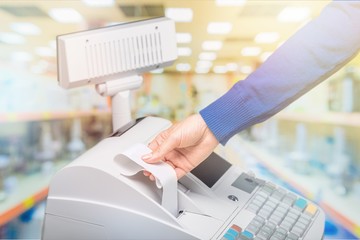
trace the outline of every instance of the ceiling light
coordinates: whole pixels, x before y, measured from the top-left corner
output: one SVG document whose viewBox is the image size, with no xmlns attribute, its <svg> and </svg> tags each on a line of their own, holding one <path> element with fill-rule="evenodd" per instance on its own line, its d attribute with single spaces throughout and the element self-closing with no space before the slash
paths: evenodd
<svg viewBox="0 0 360 240">
<path fill-rule="evenodd" d="M 246 0 L 216 0 L 216 4 L 219 6 L 241 6 L 245 4 Z"/>
<path fill-rule="evenodd" d="M 178 50 L 178 56 L 190 56 L 192 54 L 192 50 L 188 47 L 179 47 Z"/>
<path fill-rule="evenodd" d="M 223 43 L 220 41 L 204 41 L 202 45 L 203 50 L 212 51 L 220 50 L 222 47 Z"/>
<path fill-rule="evenodd" d="M 180 63 L 176 65 L 176 70 L 182 72 L 187 72 L 191 70 L 191 68 L 190 64 L 184 63 Z"/>
<path fill-rule="evenodd" d="M 0 32 L 0 42 L 2 42 L 8 44 L 15 44 L 19 45 L 20 44 L 24 44 L 26 41 L 25 37 L 21 35 L 15 33 L 7 32 Z"/>
<path fill-rule="evenodd" d="M 55 52 L 54 49 L 53 49 L 49 47 L 37 47 L 35 50 L 36 54 L 42 57 L 50 57 L 55 56 Z"/>
<path fill-rule="evenodd" d="M 245 65 L 240 67 L 240 72 L 241 72 L 245 74 L 249 74 L 253 72 L 253 67 L 252 67 L 248 65 Z"/>
<path fill-rule="evenodd" d="M 191 8 L 167 8 L 166 7 L 165 12 L 166 17 L 173 19 L 176 22 L 191 22 L 193 17 L 193 12 Z"/>
<path fill-rule="evenodd" d="M 226 66 L 227 70 L 233 72 L 238 70 L 238 64 L 234 63 L 230 63 L 226 64 Z"/>
<path fill-rule="evenodd" d="M 33 55 L 27 52 L 23 51 L 16 51 L 18 52 L 13 52 L 11 55 L 11 59 L 15 62 L 27 62 L 33 60 Z"/>
<path fill-rule="evenodd" d="M 279 38 L 279 33 L 277 32 L 264 32 L 257 34 L 255 38 L 255 42 L 258 43 L 272 43 L 276 42 Z"/>
<path fill-rule="evenodd" d="M 206 68 L 196 67 L 195 72 L 198 74 L 204 74 L 209 73 L 209 68 Z"/>
<path fill-rule="evenodd" d="M 164 69 L 163 68 L 160 68 L 150 71 L 151 73 L 156 74 L 160 74 L 164 72 Z"/>
<path fill-rule="evenodd" d="M 241 54 L 244 56 L 258 56 L 260 54 L 261 50 L 259 47 L 246 47 L 242 49 Z"/>
<path fill-rule="evenodd" d="M 203 68 L 208 68 L 212 67 L 213 63 L 210 61 L 198 61 L 196 65 L 196 67 Z"/>
<path fill-rule="evenodd" d="M 189 33 L 178 33 L 176 34 L 177 42 L 178 43 L 190 43 L 192 40 L 192 35 Z"/>
<path fill-rule="evenodd" d="M 260 58 L 262 62 L 265 62 L 266 61 L 268 57 L 270 57 L 273 52 L 265 52 L 261 54 Z"/>
<path fill-rule="evenodd" d="M 50 9 L 49 12 L 50 17 L 57 21 L 61 23 L 75 23 L 80 22 L 84 19 L 83 18 L 80 13 L 75 10 L 71 8 L 52 8 L 54 9 Z"/>
<path fill-rule="evenodd" d="M 304 20 L 309 17 L 310 13 L 310 12 L 309 8 L 303 7 L 287 7 L 283 9 L 278 16 L 277 19 L 282 22 L 299 22 Z"/>
<path fill-rule="evenodd" d="M 232 24 L 228 22 L 211 22 L 208 24 L 207 31 L 210 34 L 227 34 L 231 32 L 232 28 Z"/>
<path fill-rule="evenodd" d="M 114 0 L 82 0 L 83 3 L 89 6 L 94 7 L 112 7 L 114 4 Z"/>
<path fill-rule="evenodd" d="M 37 35 L 41 34 L 41 29 L 37 26 L 35 24 L 24 22 L 18 23 L 12 23 L 10 26 L 11 29 L 15 32 L 20 33 L 18 34 L 29 35 Z"/>
<path fill-rule="evenodd" d="M 216 59 L 217 58 L 217 54 L 213 52 L 204 52 L 200 54 L 199 57 L 200 60 L 207 60 L 212 61 Z"/>
<path fill-rule="evenodd" d="M 215 66 L 213 69 L 214 73 L 223 74 L 227 72 L 227 70 L 226 66 Z"/>
</svg>

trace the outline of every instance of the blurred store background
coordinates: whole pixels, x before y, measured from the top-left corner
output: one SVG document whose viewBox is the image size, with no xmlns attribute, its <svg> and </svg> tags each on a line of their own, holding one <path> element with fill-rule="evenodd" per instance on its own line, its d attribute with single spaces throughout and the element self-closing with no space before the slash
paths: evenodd
<svg viewBox="0 0 360 240">
<path fill-rule="evenodd" d="M 146 74 L 142 88 L 132 93 L 132 104 L 133 116 L 155 115 L 178 121 L 201 109 L 223 94 L 237 81 L 243 79 L 257 68 L 278 47 L 298 29 L 317 16 L 329 1 L 316 1 L 194 0 L 75 0 L 69 1 L 41 0 L 0 0 L 0 238 L 40 238 L 47 187 L 54 172 L 112 132 L 109 100 L 98 96 L 91 86 L 68 91 L 57 86 L 56 35 L 166 15 L 176 21 L 179 58 L 172 67 Z M 360 198 L 360 55 L 329 79 L 268 121 L 250 128 L 237 135 L 224 147 L 220 147 L 216 150 L 232 162 L 252 171 L 261 177 L 285 186 L 315 201 L 325 210 L 327 217 L 325 239 L 358 239 L 360 235 L 360 209 L 358 205 Z"/>
</svg>

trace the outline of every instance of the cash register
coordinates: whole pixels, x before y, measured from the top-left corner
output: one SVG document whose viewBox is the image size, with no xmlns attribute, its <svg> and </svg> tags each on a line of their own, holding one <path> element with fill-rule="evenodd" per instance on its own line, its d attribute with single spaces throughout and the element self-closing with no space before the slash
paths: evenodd
<svg viewBox="0 0 360 240">
<path fill-rule="evenodd" d="M 317 240 L 323 237 L 325 217 L 323 212 L 316 204 L 305 198 L 272 183 L 261 179 L 237 166 L 230 163 L 214 152 L 191 172 L 178 180 L 172 167 L 165 163 L 148 164 L 141 160 L 141 156 L 152 151 L 146 146 L 157 134 L 170 126 L 171 122 L 165 119 L 156 117 L 148 117 L 132 120 L 129 113 L 122 114 L 118 111 L 113 116 L 114 132 L 59 171 L 52 179 L 49 189 L 42 235 L 42 239 L 183 239 L 260 240 L 264 239 L 279 240 Z M 128 107 L 128 92 L 141 84 L 142 79 L 139 75 L 146 71 L 169 65 L 177 58 L 176 48 L 175 27 L 172 20 L 165 18 L 152 19 L 59 36 L 57 40 L 58 44 L 59 84 L 66 88 L 95 84 L 98 92 L 103 95 L 112 97 L 114 107 L 123 106 L 122 111 Z M 145 170 L 151 172 L 156 178 L 155 182 L 151 181 L 141 173 Z"/>
</svg>

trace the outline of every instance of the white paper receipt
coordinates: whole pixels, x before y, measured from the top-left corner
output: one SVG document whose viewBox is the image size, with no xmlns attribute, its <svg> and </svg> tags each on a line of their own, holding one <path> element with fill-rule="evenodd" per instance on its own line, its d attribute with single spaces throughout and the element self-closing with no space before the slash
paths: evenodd
<svg viewBox="0 0 360 240">
<path fill-rule="evenodd" d="M 163 162 L 152 164 L 147 163 L 142 160 L 142 156 L 151 152 L 151 150 L 145 145 L 139 143 L 126 150 L 116 157 L 116 161 L 121 164 L 122 168 L 121 167 L 120 173 L 125 176 L 132 176 L 136 174 L 141 171 L 145 170 L 153 174 L 156 180 L 156 184 L 158 188 L 163 188 L 162 202 L 162 206 L 175 216 L 176 216 L 178 211 L 177 196 L 177 179 L 175 171 L 171 166 Z M 150 179 L 149 182 L 150 185 Z"/>
</svg>

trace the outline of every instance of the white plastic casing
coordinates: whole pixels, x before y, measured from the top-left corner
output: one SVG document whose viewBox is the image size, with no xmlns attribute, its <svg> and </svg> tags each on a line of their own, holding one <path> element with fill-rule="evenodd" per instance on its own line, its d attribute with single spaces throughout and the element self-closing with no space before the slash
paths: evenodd
<svg viewBox="0 0 360 240">
<path fill-rule="evenodd" d="M 169 66 L 176 60 L 177 56 L 176 36 L 175 25 L 173 21 L 165 17 L 153 19 L 121 24 L 113 26 L 63 35 L 57 37 L 58 61 L 58 80 L 61 87 L 66 88 L 70 88 L 92 84 L 96 84 L 133 75 L 139 75 L 157 68 Z"/>
</svg>

